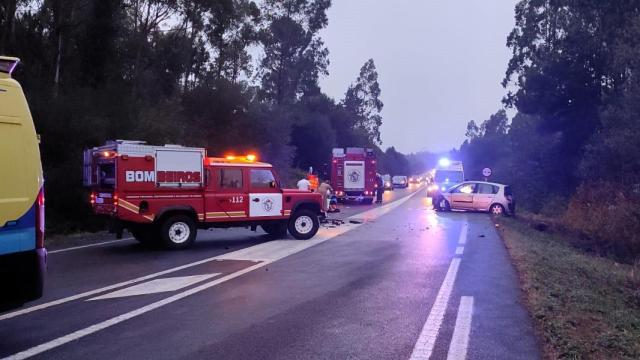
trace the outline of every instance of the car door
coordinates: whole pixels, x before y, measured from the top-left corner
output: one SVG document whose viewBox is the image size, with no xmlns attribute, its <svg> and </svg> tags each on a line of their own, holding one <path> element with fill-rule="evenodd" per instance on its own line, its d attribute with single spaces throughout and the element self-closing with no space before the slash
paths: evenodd
<svg viewBox="0 0 640 360">
<path fill-rule="evenodd" d="M 473 205 L 474 210 L 484 211 L 488 210 L 490 206 L 493 202 L 498 189 L 497 186 L 485 183 L 477 183 L 476 192 L 475 190 Z"/>
<path fill-rule="evenodd" d="M 463 183 L 450 190 L 451 196 L 451 200 L 450 205 L 452 209 L 460 209 L 467 210 L 473 208 L 473 200 L 476 183 Z"/>
<path fill-rule="evenodd" d="M 213 170 L 211 175 L 211 179 L 207 193 L 205 201 L 206 207 L 206 212 L 205 216 L 207 221 L 218 221 L 241 220 L 246 219 L 248 215 L 248 204 L 247 189 L 244 171 L 242 167 L 221 167 Z"/>
<path fill-rule="evenodd" d="M 283 204 L 283 198 L 282 193 L 278 186 L 274 175 L 271 169 L 263 169 L 255 168 L 249 170 L 249 218 L 261 218 L 278 217 L 282 216 Z"/>
</svg>

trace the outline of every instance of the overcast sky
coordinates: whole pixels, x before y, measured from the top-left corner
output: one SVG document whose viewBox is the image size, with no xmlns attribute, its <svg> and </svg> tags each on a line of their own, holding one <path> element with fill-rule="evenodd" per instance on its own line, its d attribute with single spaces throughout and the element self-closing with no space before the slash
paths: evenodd
<svg viewBox="0 0 640 360">
<path fill-rule="evenodd" d="M 349 84 L 355 80 L 362 65 L 368 58 L 374 58 L 377 67 L 382 94 L 384 123 L 382 129 L 383 148 L 393 146 L 405 153 L 423 150 L 442 151 L 457 147 L 463 142 L 467 122 L 472 119 L 480 122 L 502 107 L 500 101 L 505 93 L 499 82 L 503 79 L 510 53 L 505 45 L 507 36 L 514 25 L 514 6 L 518 0 L 397 0 L 387 1 L 365 0 L 334 0 L 328 13 L 329 25 L 321 34 L 330 52 L 329 76 L 321 80 L 323 91 L 337 99 L 341 99 Z"/>
</svg>

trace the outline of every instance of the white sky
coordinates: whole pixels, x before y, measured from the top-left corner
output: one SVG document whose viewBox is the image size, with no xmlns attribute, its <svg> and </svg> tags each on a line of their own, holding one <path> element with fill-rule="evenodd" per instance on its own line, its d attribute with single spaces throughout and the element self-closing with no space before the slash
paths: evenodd
<svg viewBox="0 0 640 360">
<path fill-rule="evenodd" d="M 500 84 L 503 79 L 510 53 L 506 45 L 506 37 L 514 26 L 514 7 L 517 0 L 383 0 L 334 0 L 328 13 L 329 25 L 321 34 L 330 52 L 329 76 L 320 81 L 324 93 L 341 100 L 349 84 L 355 80 L 362 65 L 368 58 L 374 58 L 377 67 L 384 105 L 382 134 L 383 148 L 393 146 L 405 153 L 423 150 L 442 151 L 457 147 L 463 142 L 467 122 L 472 119 L 480 122 L 502 107 L 501 100 L 506 92 Z"/>
</svg>

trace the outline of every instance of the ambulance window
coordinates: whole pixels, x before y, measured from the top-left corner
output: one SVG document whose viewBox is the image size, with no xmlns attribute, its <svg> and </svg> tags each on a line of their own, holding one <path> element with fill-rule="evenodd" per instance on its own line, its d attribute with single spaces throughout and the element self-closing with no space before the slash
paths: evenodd
<svg viewBox="0 0 640 360">
<path fill-rule="evenodd" d="M 251 189 L 266 189 L 275 187 L 275 179 L 271 170 L 261 169 L 250 169 Z"/>
<path fill-rule="evenodd" d="M 242 173 L 242 169 L 220 169 L 219 174 L 219 184 L 220 188 L 227 189 L 241 189 L 243 186 Z"/>
</svg>

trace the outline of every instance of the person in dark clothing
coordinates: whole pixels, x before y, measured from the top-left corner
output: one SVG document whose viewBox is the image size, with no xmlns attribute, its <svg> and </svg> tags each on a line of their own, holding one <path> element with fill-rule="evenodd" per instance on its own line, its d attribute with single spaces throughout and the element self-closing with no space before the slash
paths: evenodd
<svg viewBox="0 0 640 360">
<path fill-rule="evenodd" d="M 384 185 L 382 177 L 378 174 L 377 173 L 375 182 L 376 186 L 376 203 L 382 204 L 382 196 L 384 192 Z"/>
</svg>

